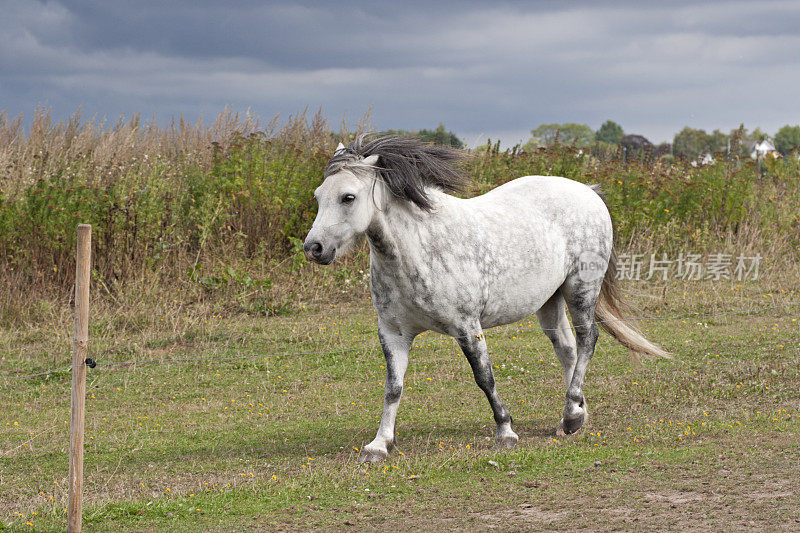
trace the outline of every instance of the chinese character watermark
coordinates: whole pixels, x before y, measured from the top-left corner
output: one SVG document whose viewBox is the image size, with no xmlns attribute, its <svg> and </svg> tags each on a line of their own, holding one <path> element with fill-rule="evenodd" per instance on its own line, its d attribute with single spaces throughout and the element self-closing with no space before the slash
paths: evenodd
<svg viewBox="0 0 800 533">
<path fill-rule="evenodd" d="M 693 281 L 708 280 L 714 281 L 733 280 L 741 281 L 758 279 L 761 262 L 764 258 L 758 253 L 752 256 L 738 255 L 723 253 L 711 253 L 704 257 L 700 254 L 686 253 L 681 252 L 671 260 L 665 252 L 659 255 L 651 253 L 648 259 L 645 254 L 620 254 L 617 259 L 617 272 L 616 279 L 621 280 L 650 280 L 665 281 L 669 279 L 676 279 Z"/>
</svg>

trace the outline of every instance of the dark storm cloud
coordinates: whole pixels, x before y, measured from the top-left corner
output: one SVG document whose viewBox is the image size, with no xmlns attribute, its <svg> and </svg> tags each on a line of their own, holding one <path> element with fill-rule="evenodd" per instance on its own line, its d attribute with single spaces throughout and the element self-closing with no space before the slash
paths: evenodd
<svg viewBox="0 0 800 533">
<path fill-rule="evenodd" d="M 346 112 L 353 121 L 372 105 L 375 127 L 415 128 L 435 126 L 439 121 L 476 142 L 480 133 L 514 142 L 540 123 L 574 121 L 597 125 L 610 117 L 627 128 L 663 141 L 684 125 L 731 128 L 742 122 L 771 129 L 800 119 L 795 93 L 800 80 L 800 8 L 796 2 L 432 2 L 237 2 L 234 7 L 220 2 L 53 2 L 0 0 L 0 108 L 29 113 L 37 103 L 49 102 L 56 115 L 67 115 L 82 104 L 86 113 L 112 116 L 137 111 L 165 120 L 174 115 L 214 115 L 226 104 L 266 116 L 320 107 L 335 120 Z"/>
</svg>

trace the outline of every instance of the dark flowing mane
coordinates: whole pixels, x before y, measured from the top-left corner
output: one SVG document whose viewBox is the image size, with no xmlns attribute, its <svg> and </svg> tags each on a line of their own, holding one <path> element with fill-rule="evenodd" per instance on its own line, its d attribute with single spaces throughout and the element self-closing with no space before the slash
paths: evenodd
<svg viewBox="0 0 800 533">
<path fill-rule="evenodd" d="M 470 182 L 458 168 L 458 164 L 467 158 L 467 153 L 462 150 L 428 143 L 415 136 L 363 134 L 359 136 L 345 148 L 337 151 L 326 167 L 325 176 L 333 174 L 348 166 L 356 167 L 364 158 L 374 155 L 379 155 L 378 161 L 375 167 L 383 181 L 395 196 L 412 202 L 423 209 L 430 210 L 432 205 L 425 191 L 425 186 L 433 186 L 450 193 L 462 191 Z"/>
</svg>

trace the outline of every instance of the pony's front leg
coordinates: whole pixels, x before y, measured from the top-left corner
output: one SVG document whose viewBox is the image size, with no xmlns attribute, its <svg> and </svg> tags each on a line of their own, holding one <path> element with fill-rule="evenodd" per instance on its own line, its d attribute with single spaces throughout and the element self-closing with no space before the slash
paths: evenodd
<svg viewBox="0 0 800 533">
<path fill-rule="evenodd" d="M 386 458 L 394 445 L 395 441 L 395 422 L 403 387 L 404 376 L 408 365 L 409 352 L 413 341 L 414 335 L 386 331 L 385 328 L 379 328 L 379 336 L 386 362 L 385 399 L 380 426 L 374 440 L 363 447 L 359 458 L 359 462 L 377 462 Z"/>
<path fill-rule="evenodd" d="M 478 385 L 486 395 L 492 409 L 495 421 L 497 425 L 495 440 L 496 446 L 503 448 L 514 448 L 518 441 L 518 436 L 511 428 L 512 419 L 508 410 L 503 403 L 496 389 L 491 362 L 488 354 L 488 350 L 481 327 L 478 323 L 475 327 L 467 328 L 459 328 L 454 335 L 472 368 L 475 380 Z"/>
</svg>

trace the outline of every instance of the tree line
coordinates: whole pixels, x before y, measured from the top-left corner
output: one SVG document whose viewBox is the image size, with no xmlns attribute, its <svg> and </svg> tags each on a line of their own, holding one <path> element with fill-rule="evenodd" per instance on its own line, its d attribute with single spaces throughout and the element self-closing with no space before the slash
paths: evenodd
<svg viewBox="0 0 800 533">
<path fill-rule="evenodd" d="M 738 149 L 742 155 L 749 155 L 755 143 L 768 139 L 772 140 L 777 151 L 784 155 L 800 150 L 800 125 L 785 125 L 771 137 L 758 127 L 751 131 L 742 126 L 727 133 L 717 129 L 709 133 L 702 129 L 685 127 L 674 136 L 672 143 L 662 143 L 656 146 L 643 136 L 634 134 L 626 134 L 622 126 L 611 120 L 607 120 L 596 131 L 586 124 L 570 123 L 549 123 L 541 125 L 531 131 L 531 138 L 523 145 L 523 149 L 528 151 L 541 147 L 550 147 L 556 142 L 583 148 L 600 144 L 609 147 L 619 146 L 636 149 L 650 149 L 659 154 L 671 154 L 675 157 L 683 159 L 696 159 L 704 154 L 727 153 Z"/>
<path fill-rule="evenodd" d="M 800 125 L 785 125 L 772 136 L 757 127 L 751 131 L 742 126 L 727 133 L 717 129 L 707 133 L 704 129 L 685 127 L 675 135 L 672 142 L 655 145 L 642 135 L 626 133 L 621 125 L 611 120 L 607 120 L 597 130 L 593 130 L 589 125 L 576 123 L 545 123 L 532 130 L 530 138 L 521 148 L 529 152 L 541 147 L 550 147 L 556 143 L 584 148 L 599 146 L 603 148 L 620 147 L 631 153 L 646 150 L 658 156 L 669 154 L 676 158 L 691 160 L 697 159 L 705 154 L 729 153 L 733 150 L 744 156 L 748 156 L 756 143 L 770 138 L 773 142 L 776 150 L 784 156 L 800 149 Z M 429 142 L 464 149 L 465 143 L 452 131 L 448 131 L 442 123 L 437 128 L 412 131 L 404 130 L 386 130 L 385 134 L 411 134 L 416 135 Z"/>
</svg>

